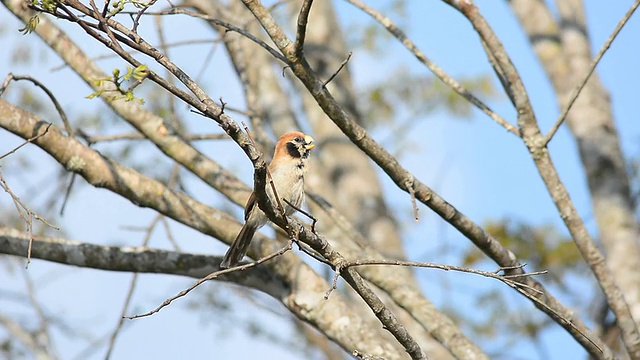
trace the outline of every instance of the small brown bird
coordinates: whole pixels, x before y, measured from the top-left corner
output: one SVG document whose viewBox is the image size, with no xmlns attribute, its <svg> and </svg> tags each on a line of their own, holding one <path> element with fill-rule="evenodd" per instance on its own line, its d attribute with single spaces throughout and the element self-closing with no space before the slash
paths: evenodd
<svg viewBox="0 0 640 360">
<path fill-rule="evenodd" d="M 283 134 L 277 142 L 273 158 L 268 168 L 279 198 L 285 199 L 298 208 L 302 205 L 304 198 L 304 174 L 307 170 L 306 166 L 310 152 L 315 146 L 313 138 L 300 132 L 294 131 Z M 246 254 L 251 241 L 256 231 L 267 223 L 268 218 L 264 212 L 259 209 L 254 192 L 252 192 L 245 207 L 245 223 L 238 235 L 227 251 L 220 266 L 224 269 L 232 267 L 238 264 Z M 275 205 L 277 204 L 271 186 L 267 184 L 266 192 L 271 202 Z M 294 213 L 295 209 L 281 200 L 286 216 Z"/>
</svg>

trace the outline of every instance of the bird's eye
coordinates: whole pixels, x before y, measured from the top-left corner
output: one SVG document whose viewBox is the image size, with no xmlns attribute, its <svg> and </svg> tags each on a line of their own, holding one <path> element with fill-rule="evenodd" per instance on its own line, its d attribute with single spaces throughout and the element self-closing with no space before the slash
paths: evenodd
<svg viewBox="0 0 640 360">
<path fill-rule="evenodd" d="M 300 137 L 296 137 L 295 136 L 294 141 L 299 143 L 303 141 L 304 140 Z"/>
</svg>

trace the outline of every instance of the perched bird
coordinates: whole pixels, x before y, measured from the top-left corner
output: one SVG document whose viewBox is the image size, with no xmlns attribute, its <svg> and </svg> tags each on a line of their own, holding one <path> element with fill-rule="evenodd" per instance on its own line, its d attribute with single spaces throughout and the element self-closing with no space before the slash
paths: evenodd
<svg viewBox="0 0 640 360">
<path fill-rule="evenodd" d="M 315 146 L 313 138 L 298 131 L 282 134 L 276 145 L 273 158 L 268 169 L 286 215 L 291 215 L 296 210 L 281 199 L 285 199 L 298 208 L 302 205 L 304 198 L 304 174 L 307 170 L 307 163 L 310 152 Z M 254 190 L 250 196 L 245 207 L 244 217 L 246 222 L 226 253 L 220 267 L 224 269 L 232 267 L 238 264 L 246 254 L 249 245 L 256 231 L 267 223 L 269 217 L 259 208 Z M 271 186 L 267 183 L 266 192 L 273 205 L 277 204 Z"/>
</svg>

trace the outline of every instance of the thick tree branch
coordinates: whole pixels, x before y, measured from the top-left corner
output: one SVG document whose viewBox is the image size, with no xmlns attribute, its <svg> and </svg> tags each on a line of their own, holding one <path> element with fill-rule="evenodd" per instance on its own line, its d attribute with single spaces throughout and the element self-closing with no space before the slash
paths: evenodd
<svg viewBox="0 0 640 360">
<path fill-rule="evenodd" d="M 35 236 L 32 251 L 33 258 L 79 267 L 113 271 L 137 273 L 153 273 L 185 276 L 200 279 L 217 270 L 222 258 L 218 256 L 199 255 L 180 252 L 153 249 L 146 247 L 125 247 L 98 245 L 69 240 L 62 238 Z M 277 299 L 283 299 L 291 290 L 291 285 L 287 279 L 274 277 L 272 272 L 262 266 L 242 272 L 229 273 L 215 279 L 240 284 L 266 293 Z M 5 227 L 0 227 L 0 253 L 22 257 L 26 254 L 29 239 L 28 235 L 20 231 Z"/>
</svg>

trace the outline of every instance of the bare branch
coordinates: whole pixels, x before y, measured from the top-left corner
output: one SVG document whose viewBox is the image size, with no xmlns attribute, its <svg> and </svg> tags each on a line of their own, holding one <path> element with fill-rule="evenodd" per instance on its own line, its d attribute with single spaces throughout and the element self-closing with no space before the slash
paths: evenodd
<svg viewBox="0 0 640 360">
<path fill-rule="evenodd" d="M 83 131 L 79 130 L 77 134 L 90 144 L 93 144 L 101 142 L 107 142 L 125 140 L 148 140 L 150 139 L 143 134 L 139 133 L 130 133 L 110 135 L 89 135 Z M 183 135 L 184 140 L 189 141 L 218 140 L 227 140 L 229 139 L 228 135 L 221 133 L 217 133 L 213 134 L 187 134 Z"/>
<path fill-rule="evenodd" d="M 169 10 L 160 12 L 147 12 L 146 15 L 153 15 L 157 16 L 183 14 L 191 17 L 198 18 L 208 21 L 218 26 L 225 28 L 229 31 L 232 31 L 242 35 L 262 47 L 273 56 L 286 64 L 286 59 L 276 50 L 254 35 L 241 28 L 229 23 L 213 17 L 193 12 L 182 8 L 174 7 Z"/>
<path fill-rule="evenodd" d="M 116 340 L 121 330 L 124 323 L 124 318 L 129 308 L 138 279 L 138 273 L 134 273 L 131 278 L 129 288 L 124 302 L 122 306 L 121 313 L 119 317 L 115 328 L 112 332 L 109 341 L 107 351 L 105 356 L 105 360 L 109 359 L 115 346 Z M 164 217 L 161 215 L 156 215 L 147 228 L 140 248 L 147 248 L 152 233 L 155 227 Z"/>
<path fill-rule="evenodd" d="M 124 318 L 131 319 L 135 319 L 150 316 L 158 312 L 176 300 L 186 295 L 204 282 L 212 280 L 229 273 L 237 271 L 240 272 L 249 269 L 280 256 L 291 249 L 291 241 L 287 245 L 280 250 L 250 263 L 215 271 L 209 274 L 203 278 L 197 281 L 188 288 L 181 291 L 177 294 L 167 299 L 160 305 L 151 311 L 141 314 L 130 316 L 124 316 Z"/>
<path fill-rule="evenodd" d="M 640 4 L 640 0 L 636 0 L 621 20 L 620 20 L 611 34 L 605 42 L 598 53 L 593 60 L 589 69 L 580 82 L 576 86 L 569 97 L 569 100 L 563 108 L 558 118 L 543 140 L 543 146 L 546 147 L 562 124 L 565 120 L 570 110 L 602 58 L 622 29 L 634 13 Z"/>
<path fill-rule="evenodd" d="M 208 256 L 141 247 L 122 247 L 98 245 L 58 238 L 34 236 L 33 249 L 33 257 L 62 264 L 103 270 L 139 273 L 156 273 L 185 276 L 193 278 L 202 278 L 216 270 L 221 260 L 220 256 Z M 286 279 L 276 276 L 264 267 L 255 267 L 241 273 L 228 273 L 224 276 L 220 276 L 217 280 L 236 283 L 262 291 L 276 298 L 284 295 L 283 291 L 291 286 Z M 28 246 L 29 236 L 23 232 L 0 226 L 0 253 L 24 257 L 24 252 Z"/>
<path fill-rule="evenodd" d="M 304 44 L 308 19 L 312 4 L 314 0 L 303 0 L 299 14 L 297 20 L 297 24 L 295 46 L 295 50 L 296 56 L 301 57 L 303 56 Z"/>
<path fill-rule="evenodd" d="M 29 138 L 24 141 L 23 143 L 11 150 L 1 156 L 0 155 L 0 160 L 14 153 L 21 148 L 26 145 L 34 141 L 47 134 L 51 125 L 53 124 L 49 123 L 45 128 L 43 132 L 39 134 Z"/>
<path fill-rule="evenodd" d="M 64 110 L 51 91 L 44 85 L 39 81 L 32 77 L 27 75 L 15 75 L 11 73 L 8 74 L 3 83 L 2 88 L 0 88 L 0 98 L 6 89 L 11 80 L 17 81 L 24 80 L 31 82 L 35 85 L 43 90 L 47 95 L 54 105 L 56 110 L 60 116 L 63 122 L 65 129 L 70 136 L 74 136 L 74 132 Z"/>
<path fill-rule="evenodd" d="M 346 0 L 369 15 L 381 24 L 390 33 L 395 37 L 422 63 L 435 75 L 444 83 L 461 96 L 466 99 L 480 110 L 487 115 L 497 123 L 516 136 L 520 136 L 518 129 L 490 108 L 453 78 L 448 75 L 445 71 L 432 61 L 407 37 L 405 33 L 394 24 L 391 20 L 359 0 Z"/>
<path fill-rule="evenodd" d="M 0 188 L 4 190 L 12 199 L 19 215 L 25 223 L 30 237 L 29 247 L 27 248 L 26 255 L 27 260 L 25 268 L 28 268 L 31 258 L 31 247 L 33 239 L 33 220 L 35 219 L 40 221 L 44 224 L 56 230 L 59 230 L 59 228 L 49 223 L 37 213 L 33 211 L 22 202 L 19 197 L 15 195 L 9 187 L 1 172 L 0 173 Z M 47 129 L 48 130 L 51 125 L 50 123 Z M 45 131 L 42 135 L 46 134 L 47 131 Z"/>
<path fill-rule="evenodd" d="M 340 72 L 346 65 L 350 59 L 352 55 L 352 52 L 349 52 L 346 59 L 342 62 L 338 68 L 323 84 L 324 87 L 326 87 Z"/>
</svg>

